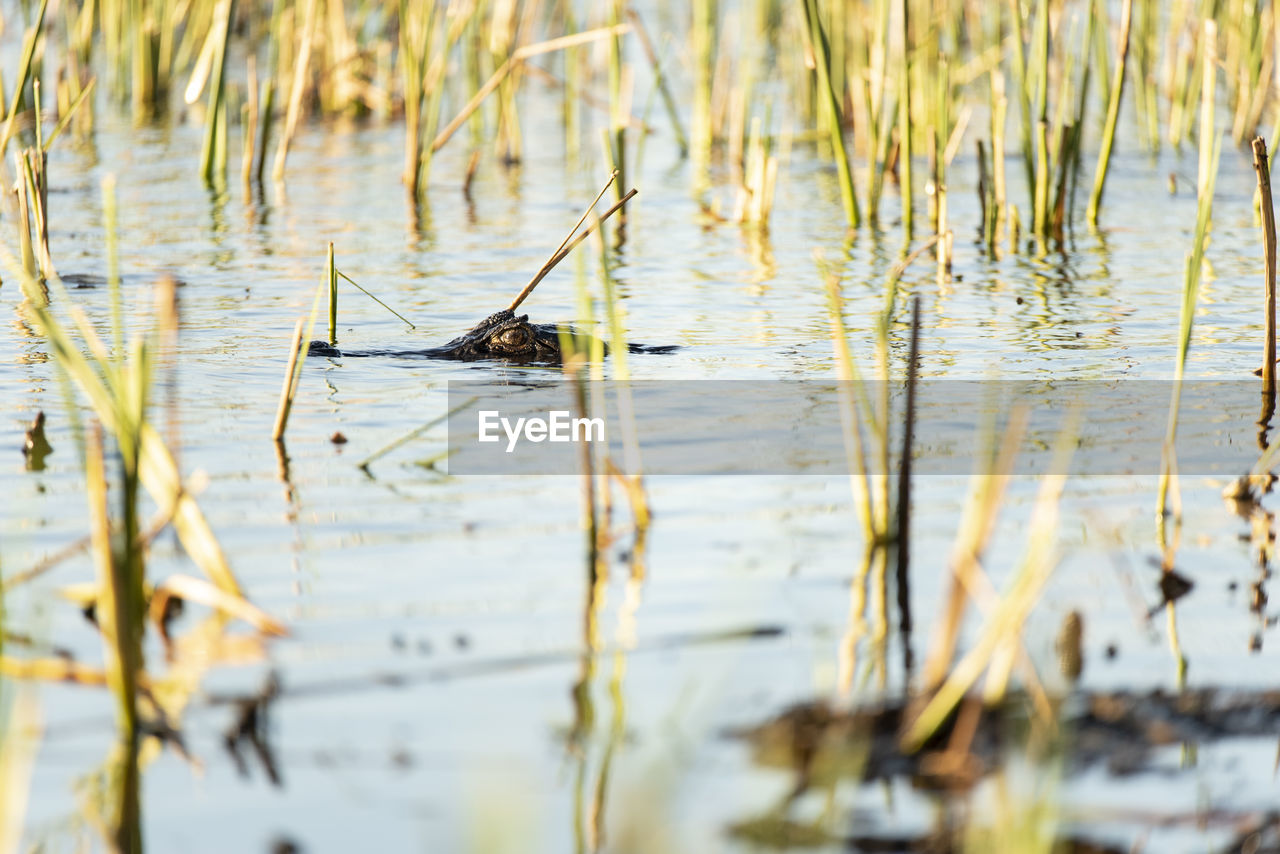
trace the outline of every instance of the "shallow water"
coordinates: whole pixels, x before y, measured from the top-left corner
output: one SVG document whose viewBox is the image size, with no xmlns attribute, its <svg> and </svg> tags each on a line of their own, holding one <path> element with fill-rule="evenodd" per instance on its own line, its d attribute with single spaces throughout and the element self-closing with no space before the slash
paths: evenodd
<svg viewBox="0 0 1280 854">
<path fill-rule="evenodd" d="M 144 325 L 153 278 L 167 271 L 182 281 L 174 431 L 184 470 L 208 475 L 199 500 L 251 601 L 287 622 L 291 637 L 267 644 L 262 658 L 207 673 L 183 723 L 199 772 L 167 752 L 145 768 L 142 822 L 151 851 L 254 851 L 288 838 L 307 850 L 565 850 L 603 835 L 618 845 L 660 826 L 659 850 L 752 850 L 725 829 L 772 808 L 793 786 L 790 773 L 751 766 L 747 748 L 722 734 L 833 689 L 861 542 L 846 476 L 658 477 L 646 483 L 655 514 L 638 608 L 627 618 L 626 537 L 612 552 L 595 656 L 584 646 L 585 561 L 577 477 L 452 477 L 424 464 L 446 447 L 442 427 L 361 469 L 359 461 L 445 411 L 449 380 L 547 378 L 547 368 L 387 358 L 308 361 L 288 433 L 288 482 L 269 438 L 291 327 L 308 309 L 331 240 L 341 268 L 417 324 L 412 331 L 354 289 L 341 292 L 340 345 L 413 349 L 444 342 L 506 303 L 573 223 L 605 172 L 599 162 L 566 163 L 556 97 L 533 87 L 524 103 L 528 152 L 518 168 L 483 159 L 469 201 L 459 191 L 468 153 L 458 139 L 435 159 L 430 197 L 415 219 L 399 183 L 402 131 L 397 124 L 307 124 L 297 138 L 285 188 L 208 193 L 195 175 L 201 129 L 187 124 L 135 130 L 103 105 L 93 141 L 55 145 L 50 160 L 51 247 L 60 273 L 92 283 L 106 271 L 100 181 L 109 172 L 118 182 L 121 264 L 130 323 Z M 901 242 L 897 228 L 845 240 L 832 172 L 814 149 L 797 144 L 783 168 L 769 237 L 704 218 L 689 191 L 689 170 L 655 122 L 615 263 L 630 340 L 681 346 L 674 354 L 630 357 L 631 376 L 644 380 L 829 379 L 835 374 L 824 290 L 811 251 L 840 260 L 854 356 L 870 367 L 872 318 Z M 903 287 L 921 297 L 923 375 L 963 379 L 1163 379 L 1171 376 L 1183 274 L 1197 204 L 1189 180 L 1169 195 L 1167 173 L 1194 174 L 1194 151 L 1150 157 L 1120 145 L 1099 234 L 1072 233 L 1065 252 L 984 260 L 973 243 L 976 170 L 968 144 L 952 166 L 949 190 L 957 246 L 953 282 L 939 288 L 927 255 L 906 273 Z M 1085 616 L 1083 690 L 1173 688 L 1177 676 L 1164 617 L 1143 618 L 1159 600 L 1154 476 L 1071 480 L 1058 526 L 1061 561 L 1024 637 L 1028 653 L 1058 690 L 1053 636 L 1070 610 Z M 80 462 L 47 345 L 31 329 L 13 280 L 0 289 L 11 322 L 1 324 L 0 567 L 16 573 L 87 533 Z M 1060 782 L 1064 821 L 1075 833 L 1152 850 L 1204 850 L 1234 837 L 1232 820 L 1185 821 L 1197 811 L 1262 812 L 1277 799 L 1273 742 L 1239 740 L 1200 748 L 1193 762 L 1169 748 L 1151 772 L 1120 779 L 1095 771 Z M 1274 626 L 1250 612 L 1248 588 L 1257 573 L 1243 523 L 1219 499 L 1224 480 L 1186 478 L 1178 569 L 1197 584 L 1176 610 L 1188 684 L 1240 688 L 1272 685 Z M 1209 261 L 1187 372 L 1198 378 L 1248 378 L 1261 350 L 1261 251 L 1252 212 L 1253 170 L 1245 152 L 1223 152 Z M 85 833 L 74 785 L 103 762 L 113 735 L 113 708 L 106 691 L 52 684 L 37 689 L 43 723 L 25 835 L 62 849 Z M 938 475 L 916 482 L 911 599 L 918 661 L 940 606 L 947 558 L 968 487 L 965 477 Z M 92 577 L 83 555 L 6 597 L 6 629 L 95 663 L 100 639 L 56 589 Z M 900 836 L 929 830 L 935 803 L 900 780 L 888 787 L 844 785 L 834 803 L 843 833 Z M 255 693 L 271 672 L 281 681 L 268 726 L 280 784 L 251 756 L 242 775 L 221 744 L 234 713 L 225 698 Z M 997 585 L 1008 579 L 1021 553 L 1037 482 L 1016 478 L 985 565 Z M 589 242 L 540 286 L 522 309 L 540 323 L 576 315 L 575 265 L 597 279 Z M 22 469 L 22 430 L 38 410 L 46 411 L 54 453 L 39 474 Z M 883 679 L 860 669 L 860 698 L 902 690 L 901 643 L 892 632 Z M 152 575 L 195 571 L 168 534 L 152 550 Z M 70 296 L 105 330 L 109 291 L 100 283 Z M 908 338 L 904 310 L 891 334 L 899 374 Z M 823 805 L 811 794 L 795 810 L 815 815 Z M 883 208 L 890 222 L 899 209 L 892 186 Z M 1011 167 L 1011 198 L 1025 196 Z"/>
</svg>

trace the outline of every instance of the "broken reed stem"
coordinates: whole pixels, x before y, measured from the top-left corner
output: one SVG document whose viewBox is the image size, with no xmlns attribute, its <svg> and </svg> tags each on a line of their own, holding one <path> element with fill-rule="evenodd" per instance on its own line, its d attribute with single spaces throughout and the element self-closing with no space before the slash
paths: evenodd
<svg viewBox="0 0 1280 854">
<path fill-rule="evenodd" d="M 1276 359 L 1276 229 L 1266 142 L 1262 137 L 1256 137 L 1252 142 L 1253 162 L 1257 177 L 1261 201 L 1261 210 L 1265 259 L 1265 311 L 1264 315 L 1265 331 L 1264 359 L 1261 370 L 1265 395 L 1273 398 L 1276 393 L 1275 363 Z"/>
<path fill-rule="evenodd" d="M 633 197 L 639 192 L 634 187 L 619 201 L 612 206 L 608 210 L 574 238 L 566 242 L 557 253 L 553 255 L 509 305 L 508 310 L 513 311 L 524 301 L 538 284 L 580 243 L 594 231 L 613 214 L 622 208 Z"/>
<path fill-rule="evenodd" d="M 574 236 L 603 196 L 614 182 L 619 174 L 619 170 L 615 167 L 611 172 L 609 179 L 586 209 L 562 242 L 551 255 L 552 260 L 563 251 L 565 247 Z M 606 145 L 606 152 L 609 150 Z"/>
<path fill-rule="evenodd" d="M 272 439 L 277 442 L 282 442 L 295 394 L 297 389 L 299 372 L 297 371 L 303 335 L 304 319 L 299 318 L 297 322 L 291 339 L 290 354 L 283 384 L 272 435 Z"/>
<path fill-rule="evenodd" d="M 30 214 L 29 185 L 24 176 L 25 172 L 23 156 L 20 152 L 14 152 L 15 166 L 19 178 L 15 183 L 14 192 L 18 209 L 17 224 L 20 249 L 23 269 L 27 275 L 34 279 L 38 278 L 30 228 Z"/>
<path fill-rule="evenodd" d="M 1123 0 L 1117 61 L 1112 82 L 1094 183 L 1087 211 L 1087 218 L 1090 225 L 1096 225 L 1104 190 L 1112 148 L 1114 143 L 1124 85 L 1131 24 L 1132 0 Z"/>
</svg>

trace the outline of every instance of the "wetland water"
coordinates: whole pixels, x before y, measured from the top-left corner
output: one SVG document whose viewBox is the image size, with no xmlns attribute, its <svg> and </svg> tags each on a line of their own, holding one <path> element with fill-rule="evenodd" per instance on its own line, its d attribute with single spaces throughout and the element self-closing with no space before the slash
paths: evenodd
<svg viewBox="0 0 1280 854">
<path fill-rule="evenodd" d="M 199 501 L 251 602 L 287 623 L 290 635 L 228 653 L 199 677 L 181 726 L 198 771 L 169 750 L 147 759 L 142 784 L 142 831 L 150 851 L 266 851 L 289 840 L 305 851 L 569 851 L 607 841 L 612 850 L 757 851 L 752 834 L 795 786 L 795 776 L 726 735 L 835 690 L 863 545 L 847 474 L 662 475 L 646 481 L 653 514 L 642 584 L 628 584 L 629 537 L 614 542 L 591 620 L 578 476 L 449 474 L 443 424 L 361 469 L 363 459 L 448 410 L 450 382 L 558 382 L 555 368 L 384 357 L 306 360 L 283 465 L 269 439 L 293 322 L 308 311 L 332 240 L 340 268 L 416 323 L 412 331 L 353 289 L 342 290 L 338 338 L 342 347 L 419 349 L 445 342 L 509 301 L 563 236 L 608 173 L 597 157 L 566 160 L 558 96 L 532 84 L 524 100 L 526 158 L 516 167 L 483 157 L 468 199 L 459 191 L 469 153 L 460 141 L 436 155 L 430 194 L 415 215 L 400 185 L 403 129 L 395 123 L 306 122 L 294 142 L 285 186 L 207 192 L 195 171 L 202 130 L 178 119 L 135 128 L 104 101 L 90 141 L 61 140 L 50 152 L 50 247 L 75 303 L 105 330 L 109 313 L 101 177 L 115 175 L 126 322 L 146 324 L 154 279 L 177 277 L 181 319 L 172 383 L 156 389 L 157 419 L 172 433 L 183 471 L 205 473 Z M 831 381 L 837 375 L 816 247 L 842 272 L 851 348 L 862 366 L 872 365 L 872 328 L 901 233 L 863 229 L 846 241 L 833 169 L 816 148 L 797 143 L 782 166 L 769 235 L 707 218 L 690 194 L 690 167 L 654 118 L 614 269 L 629 339 L 680 349 L 627 359 L 635 380 Z M 1184 267 L 1196 217 L 1193 147 L 1152 158 L 1122 133 L 1099 231 L 1069 233 L 1064 251 L 985 259 L 974 244 L 977 168 L 967 144 L 953 161 L 948 184 L 955 244 L 953 280 L 939 287 L 928 254 L 905 272 L 902 288 L 921 297 L 921 377 L 929 379 L 1119 382 L 1172 377 Z M 1061 558 L 1023 636 L 1026 651 L 1053 693 L 1176 690 L 1179 670 L 1160 596 L 1154 472 L 1069 479 L 1055 538 Z M 1129 850 L 1216 851 L 1277 802 L 1274 735 L 1165 745 L 1124 777 L 1102 764 L 1071 772 L 1017 761 L 970 796 L 977 811 L 1005 790 L 1044 794 L 1058 805 L 1059 832 Z M 0 330 L 0 568 L 16 574 L 87 534 L 84 474 L 48 344 L 34 329 L 15 281 L 4 281 Z M 1251 607 L 1259 571 L 1248 525 L 1219 495 L 1235 473 L 1184 476 L 1177 570 L 1195 585 L 1175 606 L 1187 686 L 1251 691 L 1273 686 L 1280 648 L 1269 606 Z M 1210 251 L 1186 372 L 1195 379 L 1246 381 L 1261 354 L 1261 258 L 1249 155 L 1227 146 L 1222 155 Z M 113 700 L 102 688 L 39 682 L 34 692 L 42 727 L 30 780 L 23 839 L 62 851 L 95 836 L 85 816 L 83 780 L 100 769 L 114 739 Z M 806 850 L 845 850 L 847 839 L 907 840 L 930 833 L 949 800 L 898 778 L 805 793 L 788 807 L 795 824 L 818 823 L 834 836 Z M 916 624 L 906 641 L 921 660 L 945 595 L 947 563 L 969 486 L 963 473 L 918 477 L 913 498 L 910 605 Z M 93 578 L 85 553 L 5 595 L 5 632 L 30 639 L 29 653 L 100 661 L 101 639 L 59 588 Z M 1015 476 L 983 566 L 1002 587 L 1022 555 L 1039 481 Z M 853 699 L 869 703 L 902 695 L 902 639 L 895 627 L 878 650 L 869 635 L 858 642 Z M 522 307 L 538 323 L 574 318 L 576 268 L 598 287 L 590 242 L 547 278 Z M 241 744 L 238 761 L 223 745 L 239 706 L 272 679 L 279 685 L 262 726 L 269 759 Z M 1083 616 L 1083 669 L 1073 689 L 1059 673 L 1055 637 L 1070 612 Z M 53 451 L 42 472 L 23 469 L 23 429 L 43 409 Z M 150 575 L 194 571 L 170 534 L 152 544 Z M 894 377 L 901 377 L 910 333 L 906 307 L 890 329 Z M 174 624 L 179 633 L 202 619 L 196 607 Z M 883 210 L 889 226 L 899 207 L 891 186 Z M 1167 398 L 1147 414 L 1163 425 Z M 147 661 L 165 661 L 152 636 Z"/>
</svg>

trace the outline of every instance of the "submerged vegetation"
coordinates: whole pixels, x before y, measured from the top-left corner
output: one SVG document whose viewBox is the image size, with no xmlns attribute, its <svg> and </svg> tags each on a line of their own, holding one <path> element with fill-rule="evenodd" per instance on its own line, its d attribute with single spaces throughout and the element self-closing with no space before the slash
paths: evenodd
<svg viewBox="0 0 1280 854">
<path fill-rule="evenodd" d="M 176 440 L 157 419 L 157 388 L 172 381 L 180 331 L 176 281 L 158 278 L 151 315 L 127 329 L 125 304 L 142 301 L 120 281 L 115 181 L 102 184 L 110 330 L 99 329 L 59 277 L 48 151 L 93 137 L 103 109 L 126 113 L 139 127 L 186 121 L 204 127 L 190 178 L 221 197 L 237 137 L 246 198 L 262 194 L 268 153 L 276 196 L 311 177 L 288 164 L 291 146 L 330 123 L 381 122 L 403 130 L 402 184 L 416 232 L 433 193 L 470 189 L 478 168 L 511 168 L 560 144 L 568 172 L 612 175 L 583 217 L 508 308 L 513 312 L 574 248 L 592 237 L 598 288 L 578 258 L 578 325 L 605 335 L 561 338 L 562 372 L 577 417 L 614 410 L 625 461 L 585 446 L 579 459 L 586 573 L 567 748 L 575 763 L 579 850 L 599 849 L 610 764 L 628 734 L 622 692 L 646 580 L 655 517 L 633 417 L 624 297 L 617 278 L 647 139 L 668 134 L 703 227 L 740 229 L 756 259 L 767 258 L 775 199 L 789 182 L 844 239 L 816 250 L 812 291 L 825 295 L 859 544 L 831 693 L 753 731 L 781 744 L 796 781 L 776 810 L 729 830 L 750 842 L 843 841 L 828 819 L 800 826 L 798 800 L 845 777 L 920 774 L 973 798 L 971 821 L 949 831 L 942 850 L 1052 851 L 1064 824 L 1055 802 L 1070 730 L 1098 723 L 1066 708 L 1077 677 L 1083 620 L 1074 610 L 1059 633 L 1066 687 L 1045 679 L 1024 636 L 1058 562 L 1058 519 L 1080 426 L 1070 413 L 1058 425 L 1053 471 L 1042 476 L 1025 531 L 1025 549 L 998 589 L 986 562 L 1029 415 L 1023 407 L 991 419 L 945 567 L 912 561 L 915 380 L 929 368 L 921 296 L 954 288 L 956 253 L 1024 260 L 1031 270 L 1067 261 L 1082 233 L 1107 228 L 1113 166 L 1196 142 L 1198 218 L 1162 241 L 1187 255 L 1178 329 L 1168 329 L 1174 376 L 1154 511 L 1160 600 L 1165 615 L 1177 688 L 1185 688 L 1189 664 L 1178 639 L 1177 604 L 1193 583 L 1176 571 L 1181 520 L 1175 451 L 1181 396 L 1213 235 L 1214 194 L 1223 144 L 1252 142 L 1258 189 L 1265 339 L 1258 464 L 1227 493 L 1251 524 L 1259 573 L 1250 608 L 1263 626 L 1275 518 L 1261 507 L 1280 449 L 1268 436 L 1275 407 L 1275 231 L 1268 152 L 1280 131 L 1280 20 L 1272 4 L 1081 0 L 894 0 L 657 4 L 477 0 L 261 2 L 41 2 L 11 10 L 5 30 L 24 33 L 1 108 L 0 177 L 6 187 L 3 293 L 41 342 L 64 389 L 87 499 L 83 539 L 19 572 L 6 565 L 0 595 L 12 592 L 79 553 L 89 554 L 94 577 L 68 582 L 62 593 L 88 614 L 103 646 L 100 664 L 15 647 L 0 619 L 0 854 L 18 849 L 38 713 L 20 682 L 61 681 L 106 689 L 112 697 L 117 741 L 90 782 L 87 810 L 111 851 L 142 851 L 141 773 L 161 746 L 189 761 L 181 722 L 206 673 L 216 665 L 261 657 L 286 624 L 251 604 L 197 498 L 202 485 L 182 473 Z M 339 279 L 365 290 L 337 265 L 336 235 L 311 235 L 328 252 L 309 316 L 295 324 L 271 435 L 287 494 L 294 500 L 284 439 L 304 368 L 302 348 L 327 296 L 327 343 L 339 341 Z M 854 336 L 850 305 L 853 247 L 862 241 L 899 248 L 865 342 Z M 563 104 L 562 138 L 531 140 L 525 113 L 533 86 L 554 90 Z M 589 767 L 596 675 L 608 655 L 613 713 L 597 765 Z M 965 221 L 947 183 L 971 150 L 976 156 L 978 217 Z M 151 575 L 151 546 L 170 532 L 200 574 Z M 243 710 L 235 736 L 261 749 L 258 715 L 287 690 L 274 681 Z M 943 591 L 937 620 L 912 619 L 911 586 L 936 583 Z M 433 171 L 433 157 L 448 144 L 472 152 L 465 176 Z M 1207 695 L 1173 727 L 1191 742 L 1203 717 L 1225 712 Z M 39 417 L 26 437 L 27 470 L 38 471 L 50 450 Z M 1016 796 L 1014 751 L 1049 771 Z M 610 642 L 606 605 L 615 563 L 626 569 Z M 364 474 L 378 458 L 440 423 L 437 418 L 360 462 Z M 178 637 L 172 622 L 185 602 L 205 617 Z M 606 372 L 606 343 L 617 400 L 592 398 Z M 809 152 L 820 168 L 789 174 L 796 148 Z M 929 262 L 931 282 L 905 275 Z M 613 206 L 592 214 L 611 187 Z"/>
</svg>

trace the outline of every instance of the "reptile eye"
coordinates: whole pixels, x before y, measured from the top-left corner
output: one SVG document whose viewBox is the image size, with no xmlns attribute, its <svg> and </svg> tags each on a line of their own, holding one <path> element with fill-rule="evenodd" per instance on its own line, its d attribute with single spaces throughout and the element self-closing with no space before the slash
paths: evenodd
<svg viewBox="0 0 1280 854">
<path fill-rule="evenodd" d="M 529 334 L 528 330 L 521 326 L 517 326 L 505 330 L 498 335 L 498 343 L 510 348 L 521 348 L 526 346 L 529 341 Z"/>
</svg>

